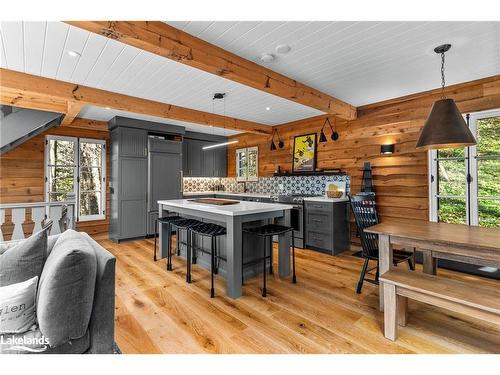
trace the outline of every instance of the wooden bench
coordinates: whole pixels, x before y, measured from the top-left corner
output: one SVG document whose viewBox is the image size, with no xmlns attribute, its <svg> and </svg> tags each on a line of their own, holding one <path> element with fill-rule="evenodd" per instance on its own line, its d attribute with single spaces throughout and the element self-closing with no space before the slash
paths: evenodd
<svg viewBox="0 0 500 375">
<path fill-rule="evenodd" d="M 380 281 L 383 282 L 385 311 L 384 312 L 384 333 L 386 338 L 394 341 L 397 336 L 397 325 L 405 326 L 407 319 L 407 298 L 453 311 L 500 325 L 500 289 L 495 288 L 479 287 L 473 284 L 443 278 L 427 274 L 394 269 L 387 272 L 380 276 Z"/>
</svg>

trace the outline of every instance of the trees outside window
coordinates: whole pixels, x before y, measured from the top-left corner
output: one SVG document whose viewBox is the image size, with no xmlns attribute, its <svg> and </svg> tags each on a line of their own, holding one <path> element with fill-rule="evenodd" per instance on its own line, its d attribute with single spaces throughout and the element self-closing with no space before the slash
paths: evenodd
<svg viewBox="0 0 500 375">
<path fill-rule="evenodd" d="M 77 219 L 82 221 L 87 220 L 105 219 L 105 140 L 81 139 L 69 137 L 47 136 L 46 141 L 46 196 L 48 201 L 65 201 L 72 197 L 76 197 Z"/>
<path fill-rule="evenodd" d="M 500 227 L 500 110 L 470 114 L 466 116 L 469 126 L 477 141 L 477 146 L 460 149 L 433 150 L 429 152 L 430 180 L 430 219 L 436 221 L 493 227 Z"/>
</svg>

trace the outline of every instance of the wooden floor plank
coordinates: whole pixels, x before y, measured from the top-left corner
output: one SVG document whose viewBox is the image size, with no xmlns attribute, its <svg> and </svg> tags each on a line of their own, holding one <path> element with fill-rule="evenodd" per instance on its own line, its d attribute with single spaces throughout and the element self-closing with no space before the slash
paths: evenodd
<svg viewBox="0 0 500 375">
<path fill-rule="evenodd" d="M 378 287 L 365 282 L 362 295 L 355 294 L 355 290 L 363 260 L 353 256 L 349 252 L 334 257 L 308 250 L 297 249 L 297 284 L 292 284 L 289 278 L 281 279 L 276 273 L 268 278 L 268 298 L 261 298 L 261 277 L 245 282 L 241 299 L 233 300 L 225 297 L 225 281 L 220 277 L 216 277 L 216 298 L 209 297 L 210 276 L 207 271 L 195 265 L 192 272 L 193 284 L 185 284 L 186 261 L 174 256 L 174 272 L 167 272 L 165 259 L 153 263 L 153 243 L 152 239 L 128 241 L 117 244 L 102 236 L 95 238 L 117 257 L 116 300 L 116 340 L 123 353 L 392 353 L 498 353 L 500 349 L 500 327 L 416 302 L 410 302 L 408 327 L 399 327 L 397 342 L 386 340 L 383 335 L 383 314 L 378 311 Z M 497 281 L 439 269 L 440 276 L 498 287 Z"/>
</svg>

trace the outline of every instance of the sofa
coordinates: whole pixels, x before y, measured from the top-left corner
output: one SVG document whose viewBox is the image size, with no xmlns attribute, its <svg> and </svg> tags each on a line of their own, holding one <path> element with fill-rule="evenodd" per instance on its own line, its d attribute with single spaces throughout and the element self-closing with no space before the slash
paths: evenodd
<svg viewBox="0 0 500 375">
<path fill-rule="evenodd" d="M 69 340 L 56 346 L 45 345 L 43 350 L 37 350 L 25 345 L 15 345 L 16 339 L 25 339 L 23 342 L 42 337 L 42 332 L 38 326 L 24 333 L 8 334 L 1 334 L 0 353 L 15 353 L 19 354 L 30 353 L 55 354 L 78 354 L 82 353 L 99 354 L 114 353 L 114 326 L 115 294 L 115 272 L 116 260 L 114 256 L 95 241 L 87 233 L 71 231 L 87 241 L 95 255 L 96 262 L 95 279 L 95 285 L 93 289 L 93 301 L 89 299 L 91 305 L 90 319 L 86 330 L 83 336 Z M 47 245 L 47 256 L 43 268 L 45 268 L 55 243 L 62 234 L 48 236 Z M 2 244 L 4 250 L 16 243 L 12 243 L 7 246 Z M 37 300 L 37 306 L 45 301 Z M 62 325 L 67 324 L 65 321 L 57 322 Z"/>
</svg>

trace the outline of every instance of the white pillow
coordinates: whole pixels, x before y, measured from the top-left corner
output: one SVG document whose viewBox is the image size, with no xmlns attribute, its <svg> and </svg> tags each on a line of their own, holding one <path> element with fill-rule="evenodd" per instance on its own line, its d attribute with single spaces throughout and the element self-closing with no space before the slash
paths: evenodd
<svg viewBox="0 0 500 375">
<path fill-rule="evenodd" d="M 0 287 L 0 334 L 17 333 L 23 333 L 29 330 L 36 322 L 36 313 L 35 304 L 37 292 L 38 276 L 32 278 L 23 282 L 9 285 L 4 287 Z"/>
</svg>

